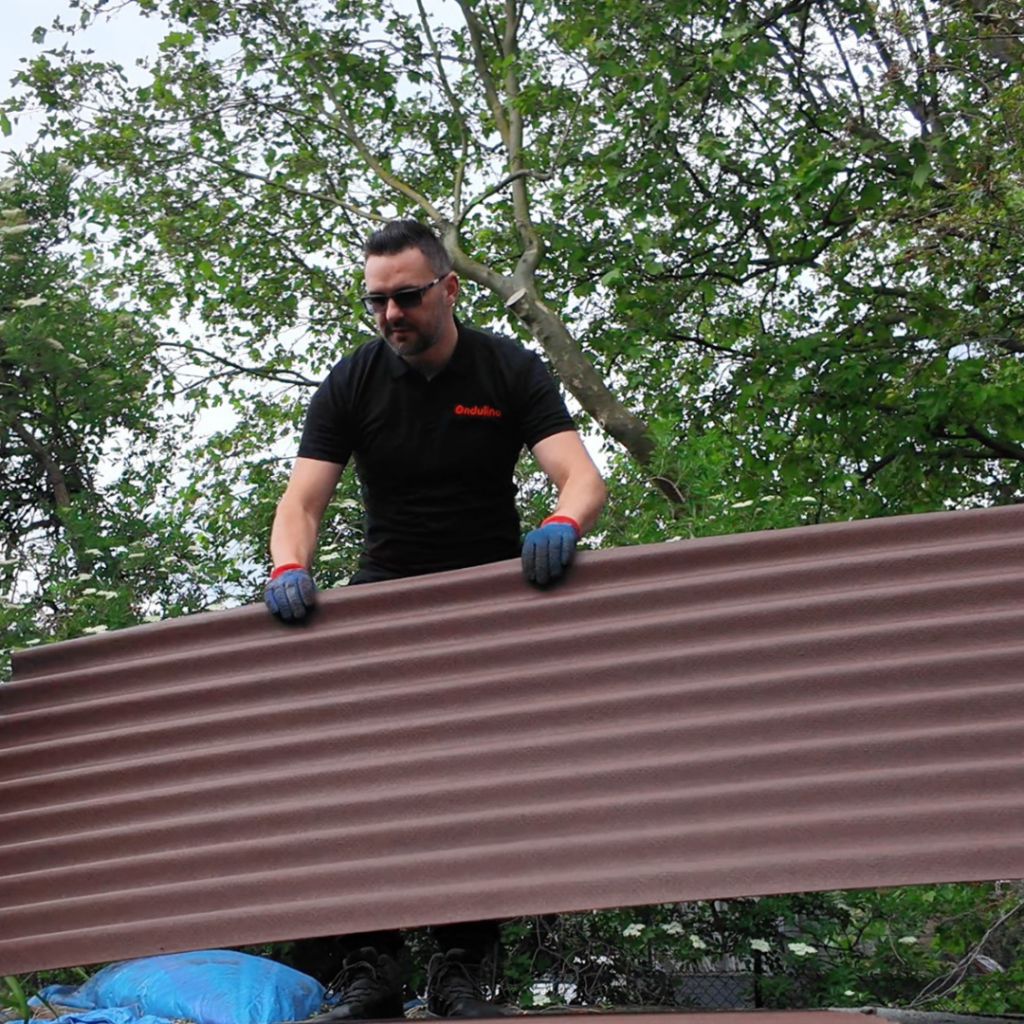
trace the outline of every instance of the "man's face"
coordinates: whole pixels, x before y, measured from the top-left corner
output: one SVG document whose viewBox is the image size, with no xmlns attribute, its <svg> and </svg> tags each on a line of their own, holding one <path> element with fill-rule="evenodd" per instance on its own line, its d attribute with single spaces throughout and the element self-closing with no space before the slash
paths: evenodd
<svg viewBox="0 0 1024 1024">
<path fill-rule="evenodd" d="M 404 358 L 414 358 L 425 353 L 437 344 L 451 318 L 451 309 L 457 282 L 453 275 L 448 275 L 422 294 L 420 304 L 403 310 L 394 300 L 388 301 L 384 310 L 374 314 L 380 332 L 395 353 Z M 389 295 L 402 289 L 420 288 L 438 276 L 432 269 L 425 255 L 417 248 L 408 248 L 396 254 L 368 257 L 365 265 L 364 280 L 366 293 Z"/>
</svg>

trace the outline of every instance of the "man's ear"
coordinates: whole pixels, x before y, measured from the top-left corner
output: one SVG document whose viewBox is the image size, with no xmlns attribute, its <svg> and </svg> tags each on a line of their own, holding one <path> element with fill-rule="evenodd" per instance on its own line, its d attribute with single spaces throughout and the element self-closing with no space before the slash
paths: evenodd
<svg viewBox="0 0 1024 1024">
<path fill-rule="evenodd" d="M 454 305 L 455 300 L 459 292 L 460 284 L 459 280 L 456 274 L 452 271 L 444 281 L 445 295 L 449 305 Z"/>
</svg>

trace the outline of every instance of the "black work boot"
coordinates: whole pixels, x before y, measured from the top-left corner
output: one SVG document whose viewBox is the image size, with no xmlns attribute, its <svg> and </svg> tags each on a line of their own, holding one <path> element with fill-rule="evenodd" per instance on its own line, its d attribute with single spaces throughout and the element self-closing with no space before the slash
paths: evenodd
<svg viewBox="0 0 1024 1024">
<path fill-rule="evenodd" d="M 453 949 L 444 954 L 437 954 L 432 958 L 428 967 L 427 996 L 427 1010 L 437 1017 L 476 1018 L 506 1016 L 505 1010 L 487 1001 L 480 982 L 481 967 L 480 959 L 460 949 Z"/>
<path fill-rule="evenodd" d="M 337 1003 L 330 1011 L 313 1018 L 308 1024 L 334 1024 L 338 1022 L 404 1018 L 403 988 L 400 968 L 395 960 L 368 946 L 346 956 L 343 969 L 327 989 L 328 1001 L 336 994 L 340 997 Z"/>
</svg>

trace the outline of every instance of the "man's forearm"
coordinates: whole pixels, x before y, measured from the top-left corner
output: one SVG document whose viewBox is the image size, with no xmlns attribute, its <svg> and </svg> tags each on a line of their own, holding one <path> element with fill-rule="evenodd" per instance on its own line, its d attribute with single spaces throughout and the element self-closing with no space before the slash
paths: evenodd
<svg viewBox="0 0 1024 1024">
<path fill-rule="evenodd" d="M 603 480 L 596 471 L 592 472 L 569 476 L 559 494 L 558 502 L 552 514 L 569 517 L 578 524 L 583 535 L 593 529 L 597 522 L 606 498 L 607 490 Z"/>
<path fill-rule="evenodd" d="M 272 527 L 269 547 L 273 565 L 296 564 L 309 569 L 312 565 L 321 519 L 343 469 L 342 465 L 299 457 L 296 461 L 288 486 L 278 505 Z"/>
<path fill-rule="evenodd" d="M 270 541 L 270 552 L 273 565 L 297 564 L 309 569 L 312 564 L 313 555 L 315 551 L 319 526 L 319 518 L 304 510 L 302 506 L 285 498 L 279 505 L 274 518 Z"/>
<path fill-rule="evenodd" d="M 606 497 L 606 487 L 597 468 L 576 431 L 562 431 L 536 442 L 532 450 L 536 461 L 558 490 L 558 501 L 552 514 L 570 518 L 578 525 L 580 533 L 586 533 L 595 526 Z"/>
</svg>

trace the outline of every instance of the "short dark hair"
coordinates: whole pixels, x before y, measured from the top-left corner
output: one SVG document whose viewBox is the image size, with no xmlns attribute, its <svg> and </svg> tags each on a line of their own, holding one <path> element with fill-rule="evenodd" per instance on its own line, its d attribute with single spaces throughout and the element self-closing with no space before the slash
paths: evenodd
<svg viewBox="0 0 1024 1024">
<path fill-rule="evenodd" d="M 437 233 L 430 227 L 418 221 L 407 219 L 387 222 L 371 234 L 364 245 L 364 257 L 375 256 L 394 255 L 409 248 L 416 248 L 426 256 L 434 274 L 440 277 L 452 271 L 451 259 Z"/>
</svg>

